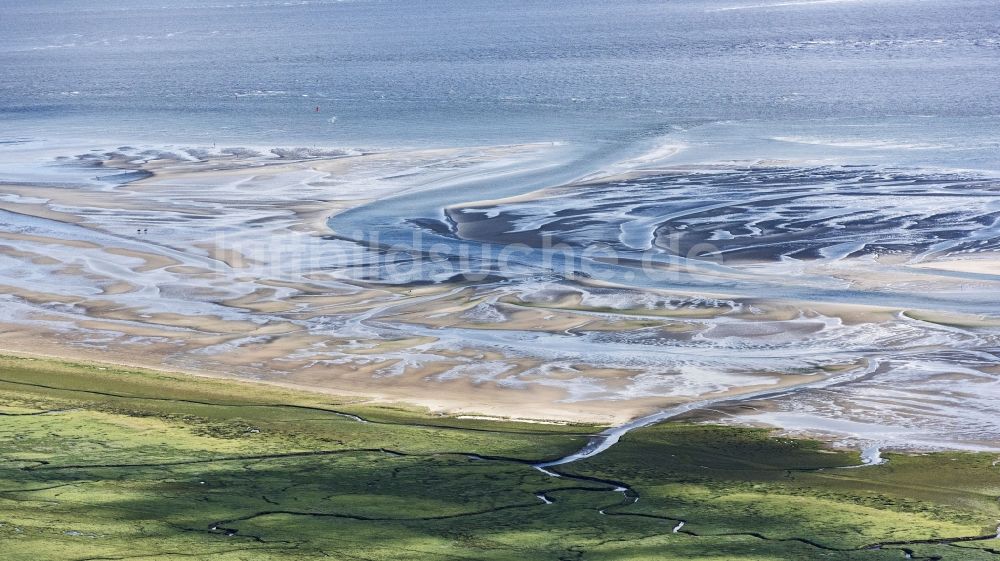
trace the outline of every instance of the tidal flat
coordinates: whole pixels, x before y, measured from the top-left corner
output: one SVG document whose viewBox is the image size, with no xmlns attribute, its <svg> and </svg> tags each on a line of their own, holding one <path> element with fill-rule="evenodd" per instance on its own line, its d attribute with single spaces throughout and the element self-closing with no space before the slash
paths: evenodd
<svg viewBox="0 0 1000 561">
<path fill-rule="evenodd" d="M 617 425 L 689 403 L 730 406 L 737 398 L 759 402 L 716 419 L 720 424 L 778 426 L 793 434 L 833 439 L 857 448 L 998 450 L 996 367 L 998 278 L 987 266 L 996 257 L 996 176 L 983 172 L 800 161 L 682 164 L 683 148 L 662 145 L 631 159 L 594 160 L 577 148 L 553 143 L 378 151 L 120 146 L 67 155 L 42 143 L 27 142 L 3 149 L 14 160 L 43 162 L 24 166 L 19 181 L 4 181 L 0 207 L 0 349 L 260 381 L 386 404 L 406 403 L 444 414 Z"/>
<path fill-rule="evenodd" d="M 215 380 L 93 363 L 83 364 L 20 356 L 0 357 L 0 542 L 5 560 L 190 559 L 440 559 L 793 560 L 996 559 L 1000 552 L 996 529 L 1000 513 L 1000 471 L 995 453 L 888 453 L 886 464 L 862 466 L 858 453 L 831 449 L 816 441 L 775 436 L 770 430 L 672 422 L 632 431 L 601 455 L 550 469 L 558 478 L 536 468 L 535 464 L 574 452 L 603 427 L 580 424 L 548 424 L 461 419 L 410 408 L 377 407 L 351 400 L 257 384 Z"/>
</svg>

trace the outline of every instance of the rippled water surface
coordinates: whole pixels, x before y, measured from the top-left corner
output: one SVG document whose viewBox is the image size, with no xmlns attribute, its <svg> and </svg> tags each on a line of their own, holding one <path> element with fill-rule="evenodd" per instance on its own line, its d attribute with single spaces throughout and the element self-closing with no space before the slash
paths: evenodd
<svg viewBox="0 0 1000 561">
<path fill-rule="evenodd" d="M 68 137 L 138 141 L 281 143 L 300 142 L 378 146 L 561 140 L 620 143 L 658 136 L 673 130 L 726 120 L 782 121 L 910 116 L 974 119 L 949 127 L 949 134 L 982 131 L 977 118 L 1000 115 L 1000 96 L 996 95 L 1000 50 L 996 4 L 993 0 L 789 2 L 752 0 L 600 1 L 527 1 L 255 0 L 213 1 L 44 0 L 25 2 L 6 0 L 0 3 L 0 110 L 4 138 Z M 883 148 L 935 145 L 931 139 L 862 136 L 861 141 Z M 801 134 L 805 141 L 851 143 L 856 131 L 847 129 L 839 140 Z M 779 126 L 771 133 L 792 138 L 796 133 Z"/>
</svg>

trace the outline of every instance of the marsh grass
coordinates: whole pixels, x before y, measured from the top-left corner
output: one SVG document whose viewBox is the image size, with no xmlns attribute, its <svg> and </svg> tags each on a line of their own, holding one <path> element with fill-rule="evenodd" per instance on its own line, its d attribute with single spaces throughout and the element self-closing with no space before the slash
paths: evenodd
<svg viewBox="0 0 1000 561">
<path fill-rule="evenodd" d="M 667 423 L 629 433 L 618 446 L 593 459 L 562 467 L 579 477 L 549 478 L 529 463 L 577 450 L 598 427 L 553 425 L 446 418 L 403 407 L 381 407 L 267 386 L 51 360 L 4 357 L 0 359 L 0 558 L 6 561 L 129 559 L 293 560 L 297 559 L 448 560 L 710 560 L 901 559 L 904 546 L 916 555 L 960 560 L 997 559 L 995 542 L 900 545 L 865 550 L 871 544 L 978 535 L 996 527 L 1000 478 L 989 454 L 892 455 L 888 466 L 842 469 L 858 463 L 857 453 L 832 452 L 816 442 L 775 438 L 764 430 Z M 640 498 L 637 503 L 604 480 L 625 481 Z"/>
</svg>

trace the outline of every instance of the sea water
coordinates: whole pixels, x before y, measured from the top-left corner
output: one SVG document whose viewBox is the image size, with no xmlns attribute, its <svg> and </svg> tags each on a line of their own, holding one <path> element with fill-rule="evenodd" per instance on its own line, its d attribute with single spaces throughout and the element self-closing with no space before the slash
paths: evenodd
<svg viewBox="0 0 1000 561">
<path fill-rule="evenodd" d="M 77 0 L 0 1 L 0 141 L 43 141 L 56 144 L 171 143 L 190 145 L 310 145 L 374 148 L 558 141 L 607 150 L 672 138 L 694 148 L 687 158 L 712 159 L 846 155 L 867 161 L 994 168 L 1000 127 L 1000 14 L 995 0 L 912 1 L 908 0 L 637 0 L 469 1 L 413 0 Z"/>
</svg>

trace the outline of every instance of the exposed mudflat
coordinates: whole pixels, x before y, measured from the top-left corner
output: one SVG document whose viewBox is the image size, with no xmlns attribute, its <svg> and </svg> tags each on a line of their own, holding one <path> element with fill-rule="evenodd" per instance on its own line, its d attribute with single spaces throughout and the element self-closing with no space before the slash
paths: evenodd
<svg viewBox="0 0 1000 561">
<path fill-rule="evenodd" d="M 588 172 L 561 145 L 534 145 L 384 152 L 142 150 L 135 148 L 91 152 L 22 171 L 19 182 L 3 185 L 0 200 L 0 284 L 4 289 L 0 346 L 13 350 L 68 355 L 268 381 L 384 401 L 405 401 L 448 412 L 543 420 L 582 420 L 618 424 L 656 411 L 765 395 L 767 411 L 727 409 L 728 422 L 765 424 L 891 446 L 993 448 L 1000 433 L 996 360 L 1000 315 L 995 300 L 998 182 L 983 173 L 841 165 L 773 164 L 666 166 L 676 150 L 663 150 Z M 485 184 L 507 185 L 488 192 L 510 195 L 477 202 Z"/>
</svg>

